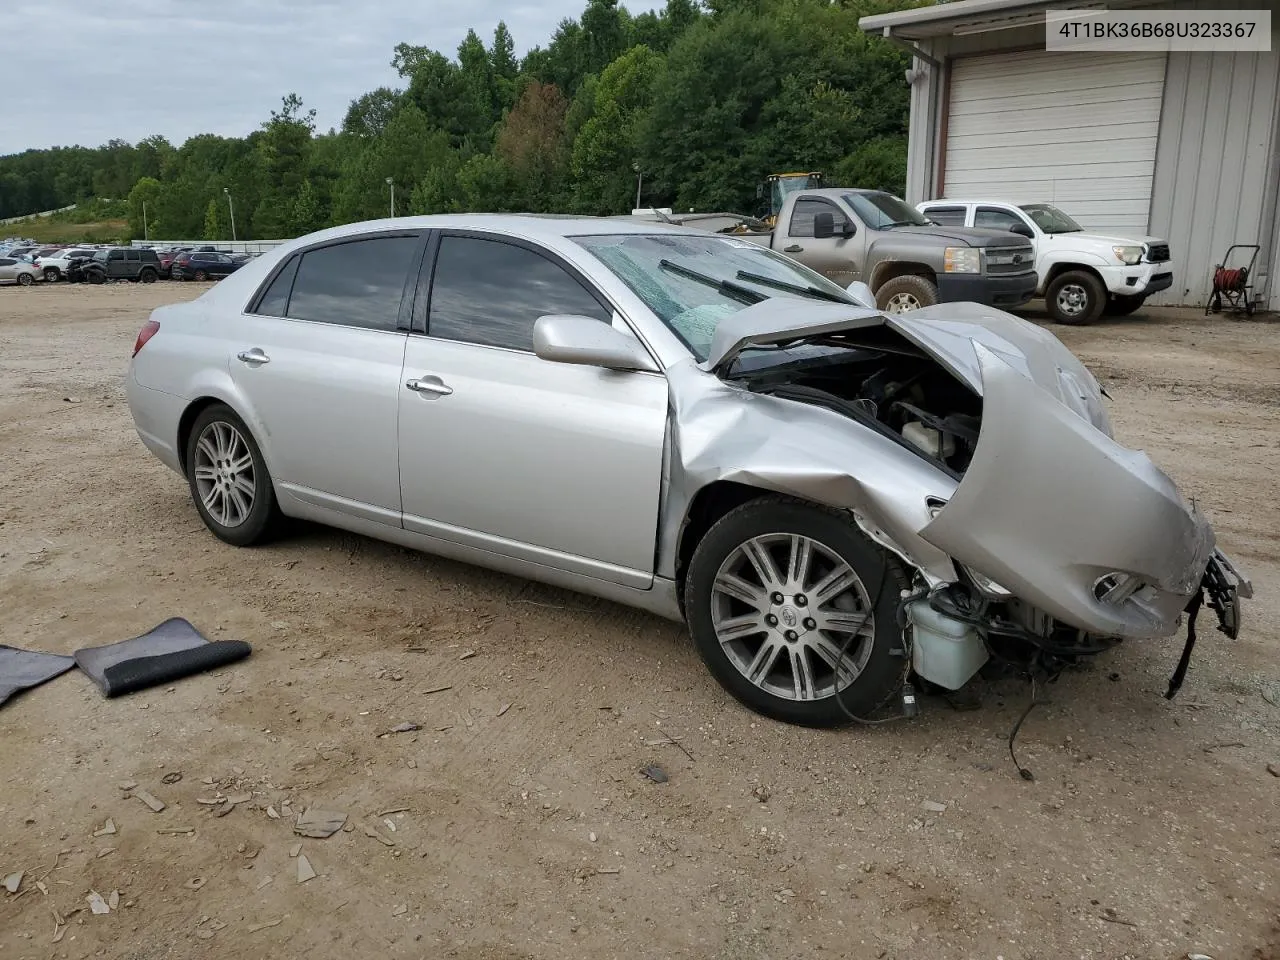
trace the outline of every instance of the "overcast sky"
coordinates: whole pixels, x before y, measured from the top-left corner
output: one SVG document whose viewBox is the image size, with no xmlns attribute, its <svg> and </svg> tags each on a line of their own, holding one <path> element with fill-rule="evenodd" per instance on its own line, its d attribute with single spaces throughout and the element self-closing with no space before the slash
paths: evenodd
<svg viewBox="0 0 1280 960">
<path fill-rule="evenodd" d="M 399 84 L 389 61 L 398 42 L 430 46 L 452 56 L 470 26 L 489 44 L 498 20 L 506 20 L 520 56 L 534 45 L 545 45 L 561 18 L 580 16 L 585 0 L 425 0 L 257 0 L 107 0 L 101 3 L 54 5 L 5 4 L 8 24 L 0 32 L 0 57 L 6 88 L 0 134 L 0 155 L 56 145 L 98 146 L 115 137 L 133 142 L 159 132 L 176 145 L 194 134 L 244 135 L 264 121 L 286 93 L 295 92 L 316 111 L 319 130 L 339 127 L 350 100 L 378 86 Z M 623 4 L 635 14 L 658 5 L 643 0 Z"/>
</svg>

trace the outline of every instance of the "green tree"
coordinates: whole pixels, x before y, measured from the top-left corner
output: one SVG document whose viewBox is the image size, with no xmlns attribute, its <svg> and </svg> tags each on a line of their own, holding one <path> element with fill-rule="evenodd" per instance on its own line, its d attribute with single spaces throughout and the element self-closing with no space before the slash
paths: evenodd
<svg viewBox="0 0 1280 960">
<path fill-rule="evenodd" d="M 158 236 L 156 215 L 160 212 L 158 201 L 164 189 L 160 181 L 152 177 L 143 177 L 137 181 L 129 193 L 127 202 L 128 208 L 128 228 L 131 236 L 137 237 Z"/>
<path fill-rule="evenodd" d="M 291 216 L 290 233 L 297 236 L 313 232 L 322 226 L 322 214 L 318 198 L 310 180 L 304 181 L 294 202 Z"/>
<path fill-rule="evenodd" d="M 202 233 L 202 239 L 213 241 L 225 239 L 229 232 L 224 228 L 221 206 L 215 198 L 211 198 L 206 209 Z"/>
<path fill-rule="evenodd" d="M 636 46 L 606 68 L 594 88 L 594 102 L 590 118 L 584 123 L 573 142 L 572 153 L 575 206 L 579 211 L 595 214 L 621 213 L 632 208 L 637 174 L 635 169 L 642 152 L 641 135 L 644 121 L 652 104 L 654 83 L 662 69 L 664 59 L 644 46 Z"/>
</svg>

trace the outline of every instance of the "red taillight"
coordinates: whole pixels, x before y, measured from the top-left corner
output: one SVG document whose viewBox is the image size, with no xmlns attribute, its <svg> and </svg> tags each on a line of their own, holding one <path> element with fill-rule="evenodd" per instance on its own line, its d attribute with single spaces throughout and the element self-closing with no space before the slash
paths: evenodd
<svg viewBox="0 0 1280 960">
<path fill-rule="evenodd" d="M 136 356 L 145 345 L 160 329 L 160 324 L 156 321 L 150 320 L 143 326 L 138 335 L 134 346 L 132 356 Z"/>
</svg>

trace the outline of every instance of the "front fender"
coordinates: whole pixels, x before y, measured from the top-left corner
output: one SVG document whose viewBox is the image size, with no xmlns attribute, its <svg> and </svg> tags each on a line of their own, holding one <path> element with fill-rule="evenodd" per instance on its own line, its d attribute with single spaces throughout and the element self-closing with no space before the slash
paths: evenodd
<svg viewBox="0 0 1280 960">
<path fill-rule="evenodd" d="M 667 369 L 672 411 L 671 455 L 659 531 L 658 573 L 674 579 L 681 530 L 697 492 L 715 481 L 730 481 L 850 511 L 867 535 L 940 582 L 957 576 L 950 557 L 918 535 L 929 520 L 927 497 L 947 498 L 956 489 L 956 481 L 904 447 L 835 412 L 801 402 L 747 392 L 701 372 L 689 363 Z"/>
</svg>

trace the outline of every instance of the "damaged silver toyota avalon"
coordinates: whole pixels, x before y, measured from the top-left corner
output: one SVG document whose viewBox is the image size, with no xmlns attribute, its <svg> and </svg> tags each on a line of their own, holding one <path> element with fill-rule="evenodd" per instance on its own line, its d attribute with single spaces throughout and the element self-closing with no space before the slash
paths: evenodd
<svg viewBox="0 0 1280 960">
<path fill-rule="evenodd" d="M 613 221 L 518 216 L 451 216 L 360 223 L 300 238 L 264 255 L 193 302 L 158 309 L 137 341 L 128 381 L 130 404 L 142 441 L 188 482 L 197 512 L 219 538 L 244 546 L 264 539 L 280 515 L 296 516 L 620 601 L 687 622 L 702 659 L 728 692 L 765 716 L 819 727 L 868 716 L 898 695 L 912 675 L 948 690 L 961 689 L 991 657 L 1046 675 L 1125 640 L 1169 638 L 1206 603 L 1232 638 L 1251 584 L 1217 548 L 1210 524 L 1147 457 L 1114 441 L 1098 381 L 1050 332 L 992 308 L 950 303 L 891 317 L 874 311 L 861 289 L 844 290 L 791 260 L 730 236 Z M 1169 694 L 1185 674 L 1192 629 Z"/>
</svg>

